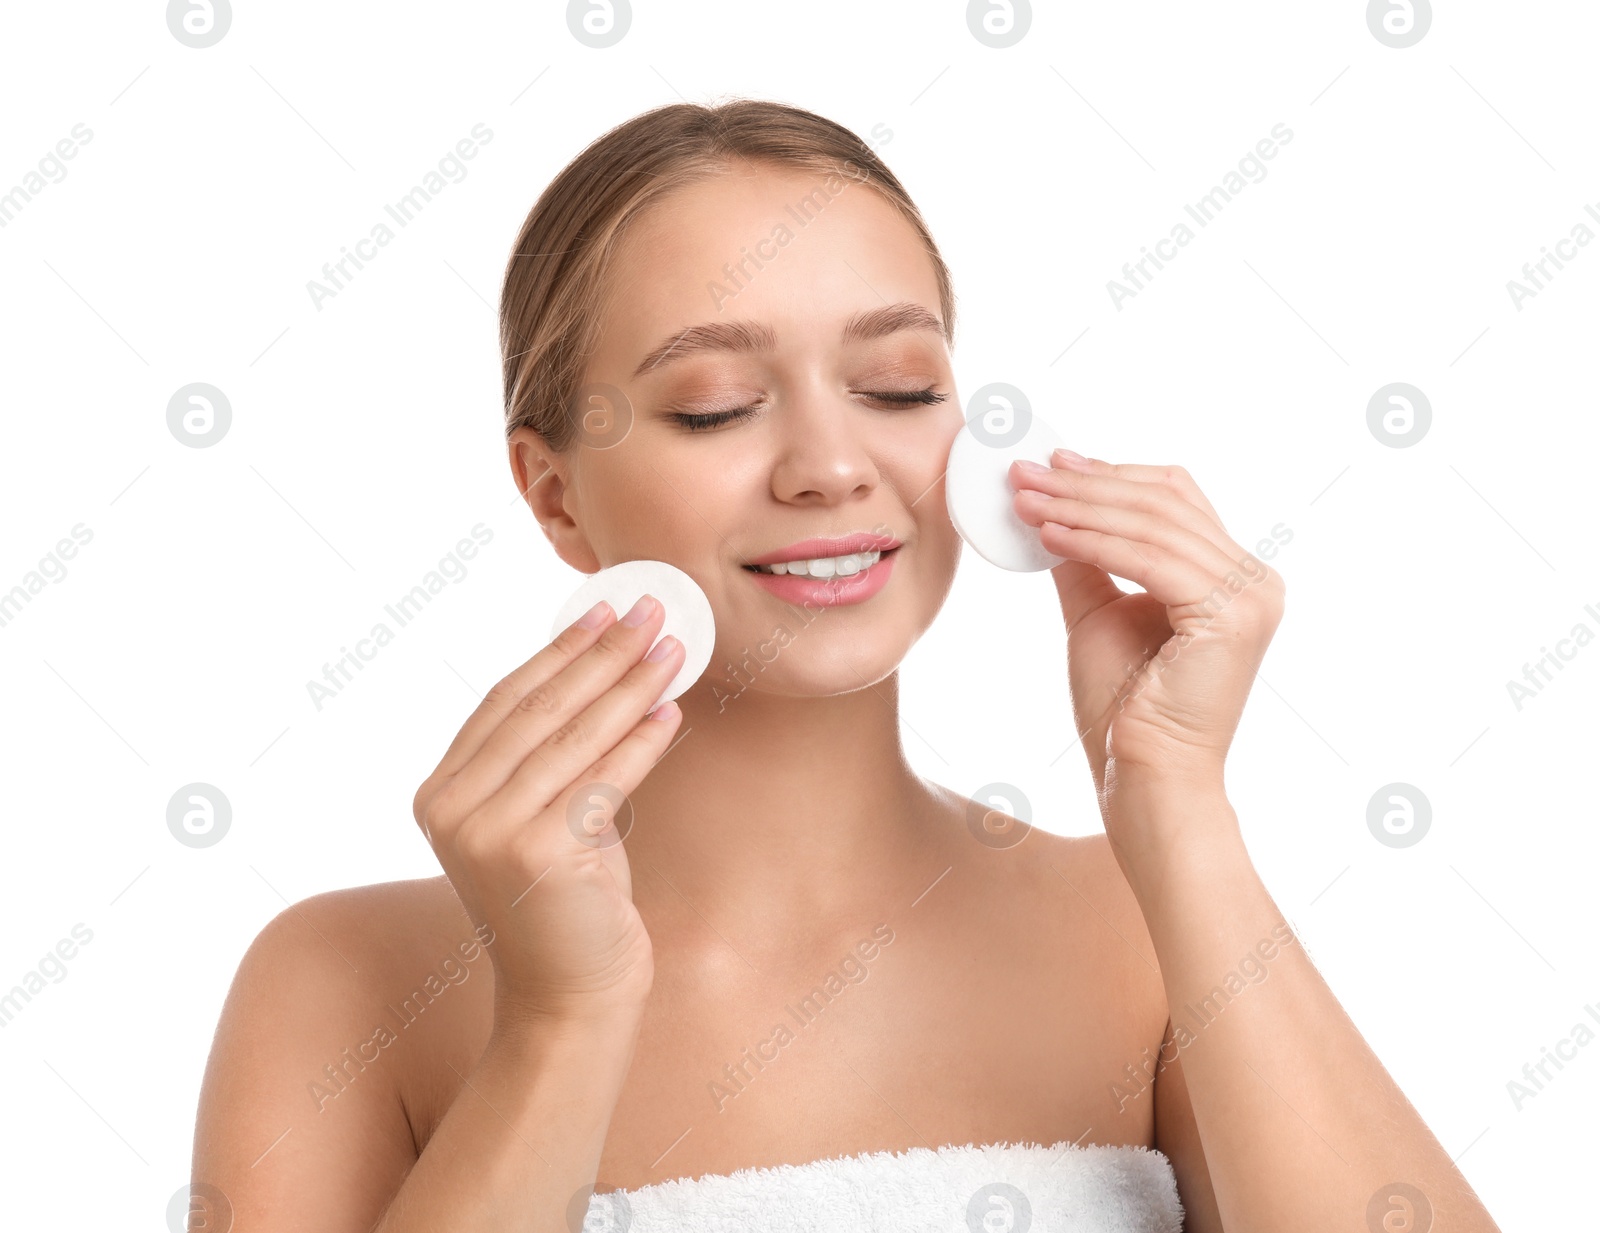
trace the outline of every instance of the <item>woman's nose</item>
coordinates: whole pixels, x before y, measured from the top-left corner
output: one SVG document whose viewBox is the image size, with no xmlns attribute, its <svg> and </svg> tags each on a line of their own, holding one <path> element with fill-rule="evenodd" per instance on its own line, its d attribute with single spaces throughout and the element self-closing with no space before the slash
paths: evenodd
<svg viewBox="0 0 1600 1233">
<path fill-rule="evenodd" d="M 810 499 L 830 504 L 842 501 L 862 490 L 868 490 L 878 482 L 878 469 L 868 445 L 861 409 L 846 402 L 841 405 L 822 406 L 812 405 L 789 417 L 779 433 L 779 455 L 773 467 L 774 495 L 789 501 Z"/>
</svg>

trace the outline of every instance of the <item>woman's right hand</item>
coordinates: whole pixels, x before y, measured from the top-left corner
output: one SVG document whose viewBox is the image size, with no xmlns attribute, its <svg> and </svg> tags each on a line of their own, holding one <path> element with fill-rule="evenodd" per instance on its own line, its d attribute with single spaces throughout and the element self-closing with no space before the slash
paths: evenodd
<svg viewBox="0 0 1600 1233">
<path fill-rule="evenodd" d="M 654 976 L 651 942 L 632 899 L 631 875 L 613 815 L 671 745 L 683 713 L 672 701 L 645 715 L 683 663 L 684 649 L 675 637 L 662 640 L 667 652 L 659 662 L 643 660 L 665 618 L 660 601 L 647 596 L 621 621 L 606 604 L 594 629 L 575 623 L 489 691 L 414 797 L 414 815 L 475 926 L 490 926 L 497 1030 L 534 1023 L 588 1023 L 623 1010 L 642 1010 Z"/>
</svg>

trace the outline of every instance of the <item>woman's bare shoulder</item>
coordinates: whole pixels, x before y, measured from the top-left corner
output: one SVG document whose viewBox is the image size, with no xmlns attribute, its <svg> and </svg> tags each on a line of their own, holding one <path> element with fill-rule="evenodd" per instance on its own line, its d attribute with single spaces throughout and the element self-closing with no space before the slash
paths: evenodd
<svg viewBox="0 0 1600 1233">
<path fill-rule="evenodd" d="M 228 1193 L 241 1227 L 257 1217 L 331 1228 L 369 1228 L 418 1155 L 418 1109 L 425 1105 L 439 1057 L 465 1059 L 464 1045 L 478 1034 L 493 983 L 485 947 L 445 877 L 328 890 L 289 905 L 264 924 L 240 960 L 215 1030 L 198 1109 L 194 1174 Z"/>
<path fill-rule="evenodd" d="M 261 928 L 240 965 L 240 972 L 271 979 L 289 968 L 301 980 L 329 979 L 329 992 L 357 996 L 384 988 L 416 967 L 419 956 L 472 937 L 474 927 L 447 879 L 443 877 L 403 880 L 341 888 L 314 894 L 282 909 Z"/>
<path fill-rule="evenodd" d="M 335 889 L 310 897 L 286 911 L 304 908 L 318 913 L 336 927 L 350 930 L 353 936 L 369 943 L 380 942 L 385 935 L 412 938 L 441 929 L 465 928 L 470 933 L 472 924 L 447 878 L 441 875 L 433 877 L 392 881 Z"/>
<path fill-rule="evenodd" d="M 298 989 L 297 1002 L 321 1025 L 342 1024 L 346 1033 L 359 1029 L 363 1039 L 418 1037 L 436 1038 L 440 1027 L 471 1030 L 493 984 L 487 947 L 495 940 L 486 926 L 475 927 L 446 877 L 442 876 L 371 884 L 321 892 L 285 908 L 263 927 L 241 964 L 235 985 L 247 978 L 266 987 Z M 446 996 L 477 975 L 472 991 Z M 401 1078 L 408 1067 L 395 1067 L 395 1078 Z M 413 1049 L 399 1049 L 397 1056 L 411 1056 Z"/>
<path fill-rule="evenodd" d="M 1141 908 L 1104 832 L 1081 836 L 1044 835 L 1034 858 L 1039 880 L 1049 900 L 1061 909 L 1052 915 L 1060 927 L 1048 947 L 1044 962 L 1077 964 L 1080 976 L 1115 997 L 1128 1013 L 1130 1029 L 1144 1045 L 1158 1046 L 1165 1029 L 1167 1014 L 1166 996 L 1155 949 Z"/>
<path fill-rule="evenodd" d="M 1134 954 L 1146 961 L 1154 971 L 1156 960 L 1155 949 L 1147 929 L 1142 910 L 1104 832 L 1081 836 L 1051 836 L 1046 857 L 1055 868 L 1055 873 L 1085 907 L 1101 917 L 1106 926 L 1122 938 Z"/>
<path fill-rule="evenodd" d="M 390 1000 L 402 1000 L 417 987 L 436 996 L 450 983 L 463 983 L 472 971 L 488 967 L 483 948 L 493 935 L 477 932 L 447 879 L 440 877 L 377 883 L 320 892 L 287 906 L 264 924 L 241 958 L 223 1011 L 222 1026 L 273 1019 L 275 1031 L 321 1035 L 367 1024 L 366 1040 Z"/>
<path fill-rule="evenodd" d="M 428 926 L 453 917 L 465 922 L 468 918 L 447 878 L 441 875 L 435 877 L 391 881 L 339 888 L 317 893 L 286 907 L 274 920 L 283 921 L 299 917 L 308 925 L 314 920 L 325 922 L 339 928 L 353 926 L 359 931 L 363 925 L 380 921 L 388 925 L 407 922 L 413 926 Z"/>
</svg>

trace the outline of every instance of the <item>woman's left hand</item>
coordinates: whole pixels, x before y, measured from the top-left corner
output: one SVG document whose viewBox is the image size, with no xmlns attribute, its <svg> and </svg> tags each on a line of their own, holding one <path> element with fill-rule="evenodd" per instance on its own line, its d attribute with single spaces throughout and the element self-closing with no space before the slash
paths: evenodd
<svg viewBox="0 0 1600 1233">
<path fill-rule="evenodd" d="M 1114 465 L 1094 458 L 1076 464 L 1056 454 L 1050 467 L 1035 471 L 1013 462 L 1014 508 L 1024 523 L 1039 527 L 1044 548 L 1068 560 L 1051 569 L 1068 632 L 1068 667 L 1075 719 L 1105 811 L 1120 786 L 1131 783 L 1221 792 L 1224 761 L 1254 677 L 1283 612 L 1284 583 L 1278 574 L 1233 541 L 1187 471 L 1177 466 Z M 1144 593 L 1121 591 L 1111 573 L 1144 587 Z"/>
</svg>

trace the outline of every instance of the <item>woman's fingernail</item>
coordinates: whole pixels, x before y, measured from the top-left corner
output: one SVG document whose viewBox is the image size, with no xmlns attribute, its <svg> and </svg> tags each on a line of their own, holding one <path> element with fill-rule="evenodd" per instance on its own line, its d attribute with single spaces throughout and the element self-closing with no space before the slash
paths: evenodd
<svg viewBox="0 0 1600 1233">
<path fill-rule="evenodd" d="M 602 624 L 611 610 L 607 601 L 602 600 L 597 603 L 576 622 L 581 628 L 593 629 Z"/>
<path fill-rule="evenodd" d="M 1068 449 L 1062 448 L 1054 451 L 1054 456 L 1069 465 L 1080 466 L 1087 465 L 1089 460 L 1083 456 Z"/>
<path fill-rule="evenodd" d="M 1020 458 L 1016 460 L 1017 465 L 1027 472 L 1037 474 L 1049 474 L 1050 468 L 1030 459 Z"/>
<path fill-rule="evenodd" d="M 660 662 L 665 660 L 679 644 L 678 640 L 672 635 L 666 635 L 655 645 L 645 657 L 648 662 Z"/>
<path fill-rule="evenodd" d="M 654 611 L 656 601 L 649 594 L 640 597 L 636 603 L 622 619 L 623 624 L 636 627 L 645 623 Z"/>
</svg>

